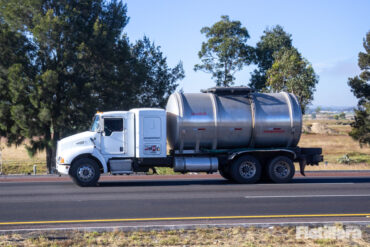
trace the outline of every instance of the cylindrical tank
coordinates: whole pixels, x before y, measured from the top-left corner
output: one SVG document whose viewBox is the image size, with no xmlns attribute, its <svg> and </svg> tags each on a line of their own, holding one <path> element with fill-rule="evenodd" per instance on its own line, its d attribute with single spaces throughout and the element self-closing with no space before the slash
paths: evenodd
<svg viewBox="0 0 370 247">
<path fill-rule="evenodd" d="M 218 169 L 218 159 L 215 157 L 176 157 L 174 160 L 174 171 L 177 172 L 216 172 Z"/>
<path fill-rule="evenodd" d="M 244 90 L 232 90 L 233 88 L 221 90 L 210 90 L 205 93 L 175 93 L 170 96 L 166 106 L 167 116 L 167 138 L 170 149 L 181 150 L 218 149 L 240 148 L 247 147 L 251 148 L 276 147 L 295 147 L 298 143 L 300 138 L 302 125 L 302 116 L 300 107 L 296 97 L 292 94 L 283 92 L 281 93 L 256 93 Z"/>
</svg>

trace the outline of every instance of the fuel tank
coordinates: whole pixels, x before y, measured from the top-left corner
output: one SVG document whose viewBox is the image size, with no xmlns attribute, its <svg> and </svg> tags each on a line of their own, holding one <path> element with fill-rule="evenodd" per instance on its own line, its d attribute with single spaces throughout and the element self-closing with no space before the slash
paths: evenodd
<svg viewBox="0 0 370 247">
<path fill-rule="evenodd" d="M 174 93 L 169 97 L 166 108 L 167 116 L 167 138 L 170 149 L 179 150 L 220 149 L 243 148 L 295 147 L 298 143 L 301 135 L 302 123 L 302 113 L 296 96 L 290 93 L 283 92 L 279 93 L 257 93 L 247 88 L 241 87 L 236 87 L 232 88 L 213 88 L 203 91 L 203 93 Z"/>
</svg>

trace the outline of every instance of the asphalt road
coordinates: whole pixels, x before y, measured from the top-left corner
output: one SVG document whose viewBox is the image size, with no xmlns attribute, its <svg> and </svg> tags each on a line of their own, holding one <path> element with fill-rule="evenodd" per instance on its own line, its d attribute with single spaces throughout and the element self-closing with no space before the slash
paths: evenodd
<svg viewBox="0 0 370 247">
<path fill-rule="evenodd" d="M 125 181 L 102 181 L 98 187 L 84 188 L 77 187 L 71 181 L 59 180 L 52 182 L 10 182 L 0 183 L 0 230 L 36 228 L 87 226 L 128 226 L 164 224 L 225 223 L 307 222 L 355 221 L 370 222 L 370 177 L 352 177 L 334 178 L 325 177 L 297 178 L 288 184 L 263 184 L 243 185 L 230 183 L 223 179 L 214 177 L 208 178 L 187 178 L 159 180 L 155 179 L 150 180 L 137 178 Z"/>
</svg>

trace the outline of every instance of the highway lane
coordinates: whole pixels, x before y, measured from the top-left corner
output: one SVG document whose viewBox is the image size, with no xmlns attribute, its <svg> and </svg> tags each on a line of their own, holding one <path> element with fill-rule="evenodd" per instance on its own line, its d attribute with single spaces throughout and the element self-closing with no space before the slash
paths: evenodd
<svg viewBox="0 0 370 247">
<path fill-rule="evenodd" d="M 295 178 L 291 184 L 263 184 L 244 185 L 229 183 L 225 180 L 216 178 L 187 179 L 147 180 L 111 181 L 101 182 L 99 187 L 81 188 L 68 181 L 42 182 L 16 182 L 0 183 L 0 230 L 38 226 L 95 225 L 123 224 L 142 225 L 165 221 L 174 224 L 182 224 L 188 222 L 249 222 L 258 219 L 264 222 L 278 222 L 293 218 L 307 221 L 314 220 L 324 221 L 345 219 L 354 219 L 360 221 L 370 221 L 370 200 L 370 177 L 347 178 L 320 178 Z M 101 222 L 90 222 L 98 219 Z M 11 222 L 24 222 L 15 224 Z"/>
</svg>

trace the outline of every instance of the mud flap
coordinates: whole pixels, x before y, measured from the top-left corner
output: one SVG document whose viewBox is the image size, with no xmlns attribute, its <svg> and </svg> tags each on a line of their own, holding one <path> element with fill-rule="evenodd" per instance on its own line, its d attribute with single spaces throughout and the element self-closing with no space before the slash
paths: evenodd
<svg viewBox="0 0 370 247">
<path fill-rule="evenodd" d="M 307 163 L 306 159 L 301 159 L 299 160 L 300 172 L 303 177 L 304 175 L 305 177 L 305 175 L 304 171 L 307 164 Z"/>
</svg>

